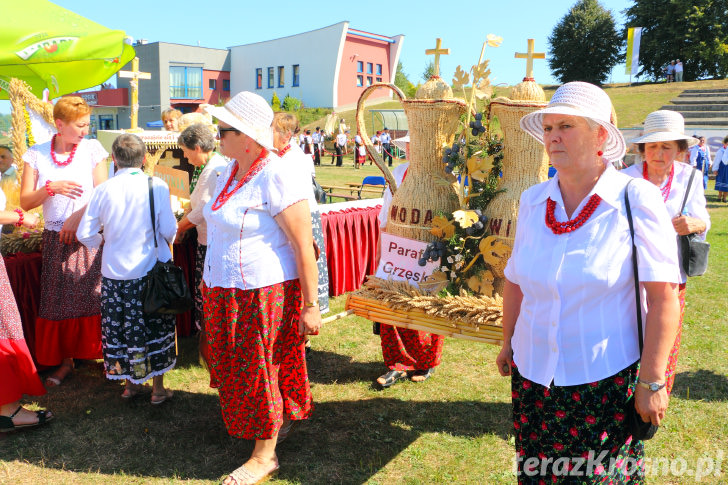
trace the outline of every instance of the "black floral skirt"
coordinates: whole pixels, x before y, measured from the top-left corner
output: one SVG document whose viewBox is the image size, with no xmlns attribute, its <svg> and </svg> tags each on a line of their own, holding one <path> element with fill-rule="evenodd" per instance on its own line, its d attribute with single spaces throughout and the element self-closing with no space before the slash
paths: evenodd
<svg viewBox="0 0 728 485">
<path fill-rule="evenodd" d="M 584 385 L 545 387 L 521 376 L 516 366 L 512 363 L 512 396 L 518 479 L 519 484 L 559 483 L 578 484 L 638 484 L 644 482 L 644 442 L 635 440 L 627 433 L 625 419 L 627 407 L 631 402 L 638 373 L 638 362 L 610 377 Z"/>
<path fill-rule="evenodd" d="M 102 335 L 103 355 L 106 374 L 108 379 L 127 379 L 133 383 L 140 384 L 152 377 L 161 375 L 172 369 L 176 362 L 175 335 L 175 315 L 147 314 L 142 311 L 141 293 L 144 286 L 144 278 L 129 280 L 115 280 L 102 277 L 101 299 L 102 309 Z"/>
</svg>

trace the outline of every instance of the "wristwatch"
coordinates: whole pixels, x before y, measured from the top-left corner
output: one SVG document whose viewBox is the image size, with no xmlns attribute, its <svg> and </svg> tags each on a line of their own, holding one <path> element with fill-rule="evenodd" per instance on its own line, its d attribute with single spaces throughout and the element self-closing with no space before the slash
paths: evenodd
<svg viewBox="0 0 728 485">
<path fill-rule="evenodd" d="M 645 388 L 646 388 L 653 392 L 656 392 L 660 390 L 666 386 L 666 382 L 661 384 L 656 382 L 652 382 L 650 383 L 642 381 L 643 380 L 638 380 L 638 384 Z"/>
<path fill-rule="evenodd" d="M 310 302 L 304 301 L 303 307 L 318 307 L 318 301 L 314 301 Z"/>
</svg>

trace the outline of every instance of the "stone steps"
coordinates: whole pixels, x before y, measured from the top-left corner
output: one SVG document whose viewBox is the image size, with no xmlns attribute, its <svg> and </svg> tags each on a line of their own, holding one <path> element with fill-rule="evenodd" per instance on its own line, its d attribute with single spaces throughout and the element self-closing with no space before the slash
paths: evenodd
<svg viewBox="0 0 728 485">
<path fill-rule="evenodd" d="M 694 89 L 686 90 L 681 93 L 675 98 L 671 100 L 669 105 L 662 106 L 661 109 L 680 112 L 684 116 L 686 126 L 698 126 L 707 127 L 711 126 L 722 127 L 728 126 L 728 88 L 724 89 Z"/>
</svg>

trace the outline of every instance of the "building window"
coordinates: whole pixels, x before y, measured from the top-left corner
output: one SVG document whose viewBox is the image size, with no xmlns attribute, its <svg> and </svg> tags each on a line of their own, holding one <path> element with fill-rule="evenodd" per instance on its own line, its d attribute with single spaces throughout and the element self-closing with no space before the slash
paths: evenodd
<svg viewBox="0 0 728 485">
<path fill-rule="evenodd" d="M 262 68 L 257 68 L 256 71 L 256 89 L 262 89 Z"/>
<path fill-rule="evenodd" d="M 373 80 L 372 76 L 367 76 L 367 86 L 371 86 L 373 84 Z"/>
<path fill-rule="evenodd" d="M 216 88 L 216 79 L 209 79 L 208 84 L 209 89 L 211 90 L 215 90 Z"/>
<path fill-rule="evenodd" d="M 356 83 L 357 87 L 362 87 L 363 85 L 363 76 L 361 75 L 357 75 L 356 78 Z"/>
<path fill-rule="evenodd" d="M 367 74 L 373 74 L 373 64 L 371 63 L 367 63 Z"/>
<path fill-rule="evenodd" d="M 300 79 L 299 74 L 299 65 L 293 65 L 292 67 L 293 75 L 292 86 L 294 87 L 298 87 Z"/>
<path fill-rule="evenodd" d="M 230 80 L 228 79 L 224 79 L 223 82 L 223 91 L 230 91 Z"/>
<path fill-rule="evenodd" d="M 203 99 L 202 90 L 202 68 L 177 66 L 170 66 L 170 98 L 175 99 Z"/>
<path fill-rule="evenodd" d="M 280 88 L 284 87 L 284 81 L 285 77 L 284 72 L 284 66 L 278 66 L 278 87 Z"/>
<path fill-rule="evenodd" d="M 357 64 L 357 72 L 359 73 L 363 73 L 363 61 L 358 61 Z"/>
<path fill-rule="evenodd" d="M 382 76 L 382 65 L 380 64 L 376 64 L 376 75 L 378 76 Z"/>
<path fill-rule="evenodd" d="M 274 86 L 274 68 L 272 67 L 268 67 L 268 74 L 267 87 L 269 88 L 273 88 Z"/>
<path fill-rule="evenodd" d="M 382 82 L 382 78 L 381 77 L 377 77 L 376 80 L 377 83 L 381 83 Z"/>
</svg>

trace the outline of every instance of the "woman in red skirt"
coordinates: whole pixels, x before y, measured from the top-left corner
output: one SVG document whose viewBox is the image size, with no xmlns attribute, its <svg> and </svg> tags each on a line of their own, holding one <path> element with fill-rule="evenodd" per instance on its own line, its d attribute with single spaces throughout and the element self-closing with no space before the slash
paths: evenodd
<svg viewBox="0 0 728 485">
<path fill-rule="evenodd" d="M 42 205 L 44 218 L 43 249 L 40 302 L 36 328 L 36 357 L 39 364 L 50 366 L 61 366 L 45 380 L 47 385 L 59 385 L 73 369 L 73 358 L 86 359 L 101 359 L 101 303 L 100 298 L 101 276 L 101 249 L 88 249 L 77 241 L 75 233 L 94 187 L 107 180 L 108 170 L 105 161 L 108 154 L 97 140 L 84 139 L 89 132 L 90 108 L 82 98 L 70 96 L 61 98 L 54 107 L 55 124 L 58 132 L 49 142 L 33 146 L 22 156 L 25 163 L 21 184 L 20 202 L 23 209 L 29 210 Z"/>
<path fill-rule="evenodd" d="M 20 317 L 8 279 L 3 258 L 0 256 L 0 374 L 2 381 L 0 388 L 0 433 L 41 425 L 53 418 L 51 411 L 29 411 L 20 404 L 20 400 L 24 394 L 41 396 L 46 392 L 39 378 L 23 335 Z M 21 210 L 5 211 L 6 200 L 4 193 L 0 189 L 0 230 L 3 224 L 14 224 L 18 227 L 34 227 L 39 221 L 38 215 L 25 213 Z"/>
<path fill-rule="evenodd" d="M 220 146 L 223 154 L 234 160 L 218 178 L 215 192 L 203 211 L 208 227 L 208 244 L 203 279 L 205 287 L 204 320 L 210 351 L 211 386 L 219 390 L 223 418 L 230 435 L 256 441 L 252 456 L 240 467 L 231 473 L 223 483 L 239 485 L 258 483 L 277 471 L 279 466 L 275 448 L 278 440 L 284 437 L 291 422 L 308 418 L 313 408 L 306 367 L 304 341 L 305 335 L 317 333 L 321 323 L 317 292 L 317 268 L 314 252 L 309 204 L 310 183 L 301 184 L 300 169 L 273 153 L 272 111 L 265 100 L 255 93 L 242 92 L 233 97 L 224 107 L 210 107 L 207 111 L 219 120 Z"/>
</svg>

